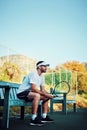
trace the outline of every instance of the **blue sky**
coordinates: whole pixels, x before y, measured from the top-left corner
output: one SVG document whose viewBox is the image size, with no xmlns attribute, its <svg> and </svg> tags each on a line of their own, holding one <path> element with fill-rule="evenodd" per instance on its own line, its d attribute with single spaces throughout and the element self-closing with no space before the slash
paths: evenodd
<svg viewBox="0 0 87 130">
<path fill-rule="evenodd" d="M 11 48 L 9 53 L 12 54 L 16 53 L 25 55 L 31 58 L 33 58 L 39 60 L 44 60 L 50 63 L 52 68 L 59 64 L 64 63 L 68 61 L 73 61 L 73 60 L 81 62 L 87 62 L 87 0 L 0 0 L 0 56 L 8 54 L 8 52 L 7 48 Z"/>
</svg>

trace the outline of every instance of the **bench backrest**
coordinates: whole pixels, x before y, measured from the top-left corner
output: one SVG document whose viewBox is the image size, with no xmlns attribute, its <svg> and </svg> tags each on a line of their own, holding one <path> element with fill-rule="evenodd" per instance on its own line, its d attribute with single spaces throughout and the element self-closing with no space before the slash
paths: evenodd
<svg viewBox="0 0 87 130">
<path fill-rule="evenodd" d="M 17 95 L 17 89 L 19 88 L 20 84 L 12 83 L 10 83 L 12 87 L 11 89 L 10 87 L 10 95 L 9 95 L 11 100 L 12 98 L 13 100 L 17 99 L 16 93 Z M 0 88 L 0 99 L 4 99 L 5 93 L 5 88 Z"/>
</svg>

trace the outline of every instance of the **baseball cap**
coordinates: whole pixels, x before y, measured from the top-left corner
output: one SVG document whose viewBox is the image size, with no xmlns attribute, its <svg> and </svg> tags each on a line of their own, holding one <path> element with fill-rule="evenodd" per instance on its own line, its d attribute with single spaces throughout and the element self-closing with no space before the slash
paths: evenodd
<svg viewBox="0 0 87 130">
<path fill-rule="evenodd" d="M 40 62 L 41 63 L 38 62 L 36 66 L 38 67 L 41 66 L 50 66 L 50 64 L 49 64 L 44 61 Z"/>
</svg>

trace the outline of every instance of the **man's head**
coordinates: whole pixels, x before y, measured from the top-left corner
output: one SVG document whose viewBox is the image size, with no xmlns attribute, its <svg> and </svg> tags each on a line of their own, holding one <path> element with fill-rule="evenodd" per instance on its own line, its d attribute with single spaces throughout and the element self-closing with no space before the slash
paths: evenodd
<svg viewBox="0 0 87 130">
<path fill-rule="evenodd" d="M 44 61 L 40 61 L 36 63 L 36 68 L 42 70 L 40 71 L 45 73 L 47 69 L 48 65 L 49 67 L 50 65 Z"/>
</svg>

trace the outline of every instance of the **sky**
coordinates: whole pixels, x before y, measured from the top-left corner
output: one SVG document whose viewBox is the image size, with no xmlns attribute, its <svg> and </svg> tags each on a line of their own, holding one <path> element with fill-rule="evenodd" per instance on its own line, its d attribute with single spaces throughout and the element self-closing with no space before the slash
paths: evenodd
<svg viewBox="0 0 87 130">
<path fill-rule="evenodd" d="M 37 60 L 44 60 L 49 63 L 50 63 L 51 67 L 55 67 L 56 65 L 64 63 L 70 61 L 87 62 L 87 0 L 0 0 L 0 56 L 7 55 L 8 53 L 11 54 L 21 54 Z"/>
</svg>

